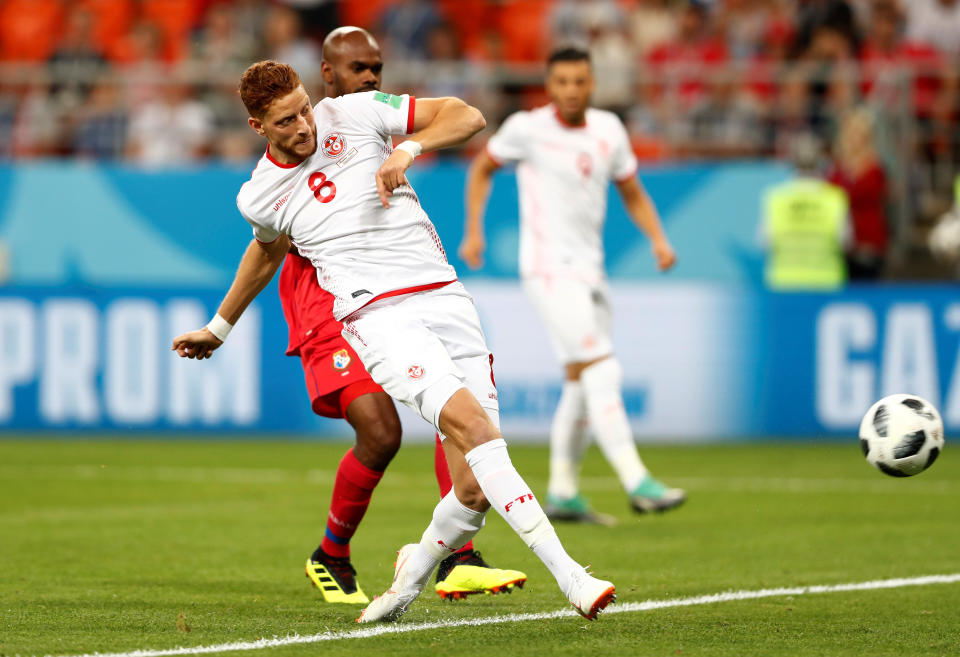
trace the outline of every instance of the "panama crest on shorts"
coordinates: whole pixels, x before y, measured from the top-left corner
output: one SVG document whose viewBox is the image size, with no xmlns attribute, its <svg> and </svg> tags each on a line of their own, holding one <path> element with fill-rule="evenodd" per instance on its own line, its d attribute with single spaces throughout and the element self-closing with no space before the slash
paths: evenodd
<svg viewBox="0 0 960 657">
<path fill-rule="evenodd" d="M 340 349 L 332 354 L 332 368 L 338 371 L 343 371 L 351 364 L 352 359 L 349 353 L 346 349 Z"/>
</svg>

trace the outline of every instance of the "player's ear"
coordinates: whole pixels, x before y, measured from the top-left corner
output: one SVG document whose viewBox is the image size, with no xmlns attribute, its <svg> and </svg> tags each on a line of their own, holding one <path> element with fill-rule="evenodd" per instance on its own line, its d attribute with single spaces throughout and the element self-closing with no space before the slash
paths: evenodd
<svg viewBox="0 0 960 657">
<path fill-rule="evenodd" d="M 332 85 L 334 80 L 333 71 L 331 64 L 326 60 L 322 60 L 321 65 L 321 75 L 323 80 L 326 85 Z"/>
<path fill-rule="evenodd" d="M 261 120 L 254 117 L 248 117 L 248 123 L 252 129 L 260 135 L 265 137 L 265 133 L 262 122 Z"/>
</svg>

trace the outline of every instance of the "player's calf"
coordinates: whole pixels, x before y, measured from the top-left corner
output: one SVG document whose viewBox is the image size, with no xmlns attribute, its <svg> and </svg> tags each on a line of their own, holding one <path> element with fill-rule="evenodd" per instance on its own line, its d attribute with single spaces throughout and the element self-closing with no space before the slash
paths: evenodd
<svg viewBox="0 0 960 657">
<path fill-rule="evenodd" d="M 401 425 L 391 398 L 386 393 L 378 392 L 361 395 L 350 401 L 344 412 L 345 417 L 356 432 L 356 444 L 354 452 L 358 459 L 366 466 L 374 470 L 383 471 L 387 466 L 400 448 L 402 432 Z M 347 388 L 343 394 L 348 393 L 351 388 Z"/>
</svg>

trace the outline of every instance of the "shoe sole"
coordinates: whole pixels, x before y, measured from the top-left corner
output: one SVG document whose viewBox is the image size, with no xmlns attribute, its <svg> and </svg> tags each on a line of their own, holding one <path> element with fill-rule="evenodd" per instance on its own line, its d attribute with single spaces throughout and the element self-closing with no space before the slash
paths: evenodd
<svg viewBox="0 0 960 657">
<path fill-rule="evenodd" d="M 590 524 L 611 527 L 617 525 L 616 517 L 606 514 L 592 512 L 586 513 L 563 511 L 548 508 L 544 513 L 551 522 L 566 522 L 582 524 Z"/>
<path fill-rule="evenodd" d="M 630 499 L 630 507 L 637 513 L 662 513 L 669 510 L 674 509 L 684 504 L 687 498 L 685 496 L 677 499 L 665 502 L 660 502 L 644 498 L 642 502 L 635 499 Z"/>
<path fill-rule="evenodd" d="M 585 612 L 579 608 L 575 606 L 574 607 L 583 617 L 589 620 L 596 620 L 598 614 L 606 608 L 610 604 L 616 600 L 615 590 L 615 586 L 610 586 L 599 596 L 591 606 L 589 612 Z"/>
<path fill-rule="evenodd" d="M 522 589 L 527 579 L 517 579 L 503 584 L 492 587 L 479 589 L 466 589 L 454 591 L 441 591 L 435 589 L 437 594 L 443 600 L 460 600 L 464 599 L 468 596 L 483 593 L 493 595 L 500 593 L 511 593 L 514 587 Z"/>
</svg>

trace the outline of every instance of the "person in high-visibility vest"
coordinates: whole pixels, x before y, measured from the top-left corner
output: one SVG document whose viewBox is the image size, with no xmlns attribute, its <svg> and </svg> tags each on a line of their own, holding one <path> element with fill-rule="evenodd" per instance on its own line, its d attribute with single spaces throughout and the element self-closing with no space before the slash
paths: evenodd
<svg viewBox="0 0 960 657">
<path fill-rule="evenodd" d="M 805 143 L 802 139 L 794 148 L 794 159 L 797 170 L 797 176 L 768 190 L 765 195 L 763 226 L 768 252 L 765 270 L 765 281 L 768 287 L 775 290 L 834 290 L 842 287 L 848 278 L 843 249 L 848 233 L 849 200 L 844 189 L 816 177 L 816 162 L 819 152 L 815 143 Z"/>
</svg>

